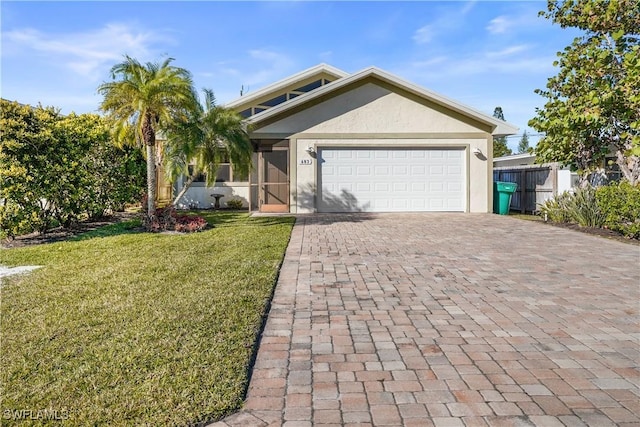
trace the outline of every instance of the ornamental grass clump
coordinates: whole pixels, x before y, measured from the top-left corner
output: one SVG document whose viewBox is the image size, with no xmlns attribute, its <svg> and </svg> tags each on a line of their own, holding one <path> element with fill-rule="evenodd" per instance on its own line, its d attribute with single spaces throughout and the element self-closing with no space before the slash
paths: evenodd
<svg viewBox="0 0 640 427">
<path fill-rule="evenodd" d="M 544 202 L 539 209 L 544 218 L 553 222 L 564 223 L 574 223 L 584 227 L 602 227 L 604 223 L 604 216 L 599 207 L 596 200 L 596 188 L 589 186 L 582 188 L 578 188 L 572 193 L 566 192 Z"/>
<path fill-rule="evenodd" d="M 572 193 L 566 192 L 546 201 L 540 205 L 540 214 L 546 220 L 557 223 L 570 223 L 577 224 L 582 227 L 603 228 L 613 230 L 627 237 L 636 239 L 640 238 L 640 185 L 633 185 L 625 181 L 604 186 L 596 187 L 589 186 L 577 189 Z"/>
</svg>

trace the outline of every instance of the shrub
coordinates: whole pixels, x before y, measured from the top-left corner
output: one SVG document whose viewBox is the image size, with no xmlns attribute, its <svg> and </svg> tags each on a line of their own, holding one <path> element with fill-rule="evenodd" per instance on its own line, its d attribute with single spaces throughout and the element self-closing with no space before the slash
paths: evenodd
<svg viewBox="0 0 640 427">
<path fill-rule="evenodd" d="M 68 227 L 87 217 L 103 216 L 108 210 L 116 210 L 135 200 L 143 189 L 145 172 L 144 161 L 140 153 L 116 148 L 110 136 L 108 122 L 99 116 L 91 114 L 61 116 L 54 108 L 31 107 L 0 99 L 0 199 L 5 203 L 0 209 L 0 226 L 8 236 L 35 231 L 44 232 L 57 225 Z"/>
<path fill-rule="evenodd" d="M 225 205 L 229 208 L 238 210 L 243 208 L 243 201 L 237 198 L 233 198 L 235 199 L 228 200 Z"/>
<path fill-rule="evenodd" d="M 31 232 L 42 227 L 41 224 L 42 220 L 38 216 L 37 211 L 29 212 L 10 200 L 6 200 L 0 207 L 0 240 L 5 238 L 12 239 L 18 235 L 30 233 Z"/>
<path fill-rule="evenodd" d="M 204 230 L 208 224 L 206 220 L 203 217 L 194 215 L 178 215 L 175 208 L 171 205 L 156 209 L 156 217 L 154 221 L 148 224 L 148 217 L 144 211 L 143 214 L 143 220 L 146 229 L 153 232 L 169 231 L 188 232 L 196 232 Z M 145 206 L 144 199 L 142 206 Z"/>
<path fill-rule="evenodd" d="M 207 227 L 208 223 L 203 217 L 199 216 L 184 215 L 180 215 L 175 218 L 176 222 L 175 226 L 175 230 L 181 232 L 198 232 L 203 230 Z"/>
<path fill-rule="evenodd" d="M 618 232 L 630 238 L 640 238 L 640 186 L 632 186 L 628 181 L 623 181 L 598 188 L 596 192 L 596 197 L 598 205 L 604 216 L 604 225 L 608 228 Z"/>
</svg>

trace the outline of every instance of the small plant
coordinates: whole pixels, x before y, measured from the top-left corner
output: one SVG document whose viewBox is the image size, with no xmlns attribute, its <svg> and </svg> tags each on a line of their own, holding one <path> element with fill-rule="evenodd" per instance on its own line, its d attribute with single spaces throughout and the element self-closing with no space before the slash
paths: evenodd
<svg viewBox="0 0 640 427">
<path fill-rule="evenodd" d="M 167 231 L 175 230 L 176 220 L 176 212 L 174 207 L 170 205 L 166 207 L 156 209 L 156 214 L 154 220 L 148 224 L 146 224 L 146 228 L 150 231 L 156 232 Z M 145 218 L 148 222 L 148 216 L 145 215 Z"/>
<path fill-rule="evenodd" d="M 243 204 L 242 200 L 238 198 L 233 198 L 235 199 L 231 199 L 226 202 L 226 205 L 228 208 L 238 210 L 243 208 Z"/>
<path fill-rule="evenodd" d="M 200 216 L 183 215 L 179 215 L 175 217 L 175 231 L 182 232 L 198 232 L 203 230 L 207 227 L 208 223 L 204 218 Z"/>
<path fill-rule="evenodd" d="M 566 208 L 572 221 L 583 227 L 589 227 L 600 228 L 604 225 L 605 217 L 598 205 L 596 198 L 596 189 L 590 185 L 582 188 L 578 188 L 572 196 L 567 201 Z"/>
<path fill-rule="evenodd" d="M 158 232 L 167 231 L 190 232 L 196 232 L 204 230 L 208 224 L 206 220 L 203 217 L 194 215 L 178 215 L 174 206 L 170 205 L 156 209 L 156 215 L 154 220 L 150 223 L 145 211 L 143 214 L 143 222 L 147 231 Z M 142 204 L 144 212 L 145 203 Z"/>
<path fill-rule="evenodd" d="M 540 214 L 544 220 L 559 223 L 565 223 L 570 222 L 570 216 L 567 210 L 567 202 L 573 196 L 569 193 L 565 192 L 545 201 L 545 202 L 540 205 Z"/>
</svg>

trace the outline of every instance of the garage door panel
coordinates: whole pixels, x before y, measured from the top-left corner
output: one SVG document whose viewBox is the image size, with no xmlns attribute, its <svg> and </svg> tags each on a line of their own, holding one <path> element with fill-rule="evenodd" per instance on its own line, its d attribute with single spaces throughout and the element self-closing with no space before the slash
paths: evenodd
<svg viewBox="0 0 640 427">
<path fill-rule="evenodd" d="M 464 164 L 464 149 L 435 149 L 421 148 L 417 149 L 361 148 L 319 148 L 319 185 L 318 210 L 330 212 L 359 210 L 376 212 L 429 211 L 461 211 L 465 210 L 466 190 L 466 180 Z M 348 199 L 341 203 L 335 203 L 343 198 Z"/>
<path fill-rule="evenodd" d="M 359 166 L 356 168 L 356 172 L 358 175 L 362 175 L 367 176 L 371 175 L 371 168 L 368 166 Z"/>
<path fill-rule="evenodd" d="M 380 150 L 376 150 L 373 152 L 375 158 L 381 158 L 388 159 L 389 157 L 389 152 Z"/>
<path fill-rule="evenodd" d="M 411 185 L 411 191 L 416 192 L 422 192 L 426 191 L 426 183 L 422 182 L 412 182 Z"/>
<path fill-rule="evenodd" d="M 356 184 L 356 191 L 359 192 L 368 192 L 372 190 L 372 185 L 369 183 L 363 183 L 359 182 L 357 183 Z"/>
<path fill-rule="evenodd" d="M 374 168 L 374 177 L 386 176 L 390 174 L 390 170 L 389 166 L 385 165 L 376 165 Z"/>
</svg>

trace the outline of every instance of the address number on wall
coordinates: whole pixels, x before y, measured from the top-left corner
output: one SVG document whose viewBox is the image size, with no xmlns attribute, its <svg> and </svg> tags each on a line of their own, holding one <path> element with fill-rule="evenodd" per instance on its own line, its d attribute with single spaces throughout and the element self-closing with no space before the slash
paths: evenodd
<svg viewBox="0 0 640 427">
<path fill-rule="evenodd" d="M 311 165 L 312 163 L 312 159 L 300 159 L 299 165 Z"/>
</svg>

